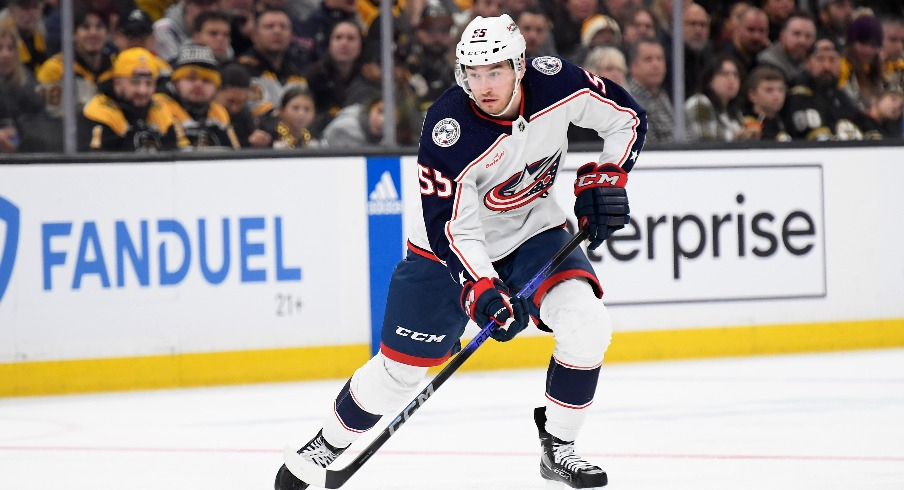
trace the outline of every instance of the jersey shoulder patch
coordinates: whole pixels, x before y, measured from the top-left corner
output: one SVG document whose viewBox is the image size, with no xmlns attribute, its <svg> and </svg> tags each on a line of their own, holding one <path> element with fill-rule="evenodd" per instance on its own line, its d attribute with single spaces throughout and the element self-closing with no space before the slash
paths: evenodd
<svg viewBox="0 0 904 490">
<path fill-rule="evenodd" d="M 461 135 L 461 127 L 459 123 L 455 118 L 447 117 L 437 122 L 432 129 L 432 138 L 434 143 L 440 147 L 449 147 L 455 144 L 459 139 Z"/>
<path fill-rule="evenodd" d="M 555 75 L 561 71 L 563 64 L 561 59 L 553 56 L 541 56 L 533 59 L 531 63 L 532 67 L 544 75 Z"/>
</svg>

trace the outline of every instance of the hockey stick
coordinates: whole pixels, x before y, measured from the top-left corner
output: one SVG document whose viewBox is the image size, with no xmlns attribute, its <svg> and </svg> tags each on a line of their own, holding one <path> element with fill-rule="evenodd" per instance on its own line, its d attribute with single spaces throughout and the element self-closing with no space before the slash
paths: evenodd
<svg viewBox="0 0 904 490">
<path fill-rule="evenodd" d="M 357 457 L 344 468 L 336 470 L 321 467 L 305 459 L 289 446 L 284 447 L 284 461 L 291 473 L 304 482 L 320 487 L 331 489 L 339 488 L 365 464 L 375 453 L 440 387 L 491 335 L 497 327 L 496 322 L 490 321 L 434 378 Z M 588 232 L 582 227 L 516 295 L 520 297 L 530 296 L 551 273 L 588 237 Z"/>
</svg>

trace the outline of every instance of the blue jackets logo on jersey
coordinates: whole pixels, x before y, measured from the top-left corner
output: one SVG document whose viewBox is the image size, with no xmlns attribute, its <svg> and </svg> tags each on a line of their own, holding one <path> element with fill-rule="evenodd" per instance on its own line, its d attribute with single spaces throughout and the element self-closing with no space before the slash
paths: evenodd
<svg viewBox="0 0 904 490">
<path fill-rule="evenodd" d="M 0 222 L 4 222 L 6 231 L 0 246 L 0 302 L 9 284 L 16 256 L 18 243 L 20 221 L 19 220 L 20 216 L 19 209 L 10 202 L 0 196 Z"/>
<path fill-rule="evenodd" d="M 485 195 L 484 202 L 488 209 L 499 212 L 511 210 L 527 205 L 536 199 L 545 195 L 554 183 L 562 153 L 561 150 L 553 155 L 527 165 L 522 172 L 514 175 L 501 184 L 495 187 Z"/>
<path fill-rule="evenodd" d="M 461 129 L 458 121 L 452 118 L 446 118 L 439 121 L 434 127 L 432 133 L 433 140 L 436 145 L 442 147 L 448 147 L 454 145 L 461 135 Z"/>
</svg>

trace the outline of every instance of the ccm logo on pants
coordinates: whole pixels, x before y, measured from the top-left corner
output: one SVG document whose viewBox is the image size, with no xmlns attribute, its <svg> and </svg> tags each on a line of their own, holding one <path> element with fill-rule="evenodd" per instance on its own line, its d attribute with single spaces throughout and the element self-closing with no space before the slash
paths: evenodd
<svg viewBox="0 0 904 490">
<path fill-rule="evenodd" d="M 437 336 L 435 335 L 422 333 L 414 331 L 398 326 L 395 333 L 400 336 L 407 337 L 411 338 L 412 340 L 426 342 L 428 343 L 433 342 L 442 342 L 446 335 Z"/>
</svg>

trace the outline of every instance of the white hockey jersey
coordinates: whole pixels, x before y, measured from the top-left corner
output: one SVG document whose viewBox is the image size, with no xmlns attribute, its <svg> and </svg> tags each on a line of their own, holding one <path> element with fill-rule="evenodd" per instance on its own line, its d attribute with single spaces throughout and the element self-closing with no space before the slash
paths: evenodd
<svg viewBox="0 0 904 490">
<path fill-rule="evenodd" d="M 451 276 L 461 283 L 483 277 L 498 277 L 492 263 L 506 256 L 535 234 L 565 224 L 566 214 L 550 192 L 568 147 L 567 134 L 569 123 L 596 130 L 605 141 L 599 163 L 616 163 L 629 172 L 642 148 L 646 131 L 646 113 L 622 87 L 560 58 L 547 56 L 527 60 L 527 69 L 522 81 L 520 117 L 514 121 L 495 120 L 482 113 L 459 86 L 447 90 L 428 110 L 421 136 L 417 165 L 424 221 L 417 220 L 409 236 L 411 245 L 435 256 L 449 267 Z"/>
</svg>

